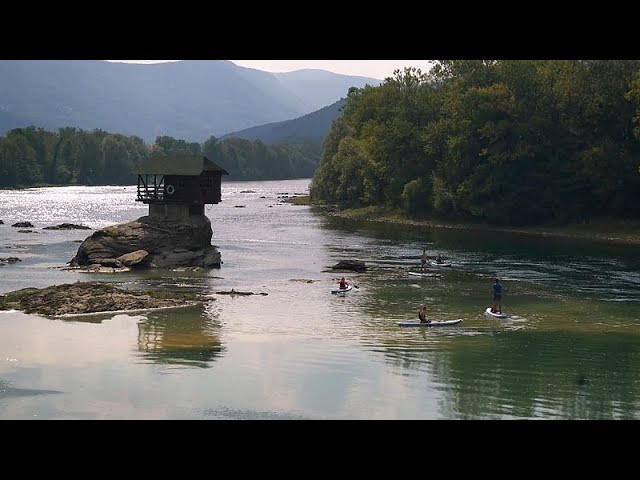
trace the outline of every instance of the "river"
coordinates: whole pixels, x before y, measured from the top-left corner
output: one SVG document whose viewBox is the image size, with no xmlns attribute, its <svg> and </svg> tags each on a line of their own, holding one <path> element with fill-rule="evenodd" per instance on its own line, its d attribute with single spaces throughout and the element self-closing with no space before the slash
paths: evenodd
<svg viewBox="0 0 640 480">
<path fill-rule="evenodd" d="M 89 274 L 62 270 L 91 230 L 42 230 L 46 226 L 69 222 L 99 228 L 145 216 L 148 207 L 135 201 L 135 187 L 60 187 L 0 191 L 0 257 L 16 256 L 22 261 L 0 267 L 0 294 L 22 288 L 94 280 L 114 282 L 126 288 L 183 289 L 208 294 L 212 301 L 201 307 L 51 319 L 17 312 L 0 312 L 0 419 L 636 419 L 640 418 L 640 258 L 635 247 L 504 233 L 409 227 L 349 221 L 320 214 L 308 207 L 282 202 L 283 197 L 308 193 L 309 179 L 287 181 L 222 183 L 222 203 L 206 207 L 213 226 L 213 242 L 222 254 L 222 268 L 202 272 L 152 271 L 143 273 Z M 407 269 L 417 267 L 423 248 L 454 263 L 437 278 L 409 277 Z M 329 268 L 345 258 L 364 261 L 369 270 L 345 276 L 358 287 L 343 296 L 330 294 L 341 274 Z M 457 326 L 401 329 L 396 322 L 415 319 L 422 304 L 432 319 L 463 319 Z M 505 321 L 486 317 L 495 276 L 503 283 Z M 30 221 L 35 225 L 28 234 L 10 226 L 18 221 Z M 233 289 L 267 295 L 233 296 L 216 294 Z"/>
</svg>

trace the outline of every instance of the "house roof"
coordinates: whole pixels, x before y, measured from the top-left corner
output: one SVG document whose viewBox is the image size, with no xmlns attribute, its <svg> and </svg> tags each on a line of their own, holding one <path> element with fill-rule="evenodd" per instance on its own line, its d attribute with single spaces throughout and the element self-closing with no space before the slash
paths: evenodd
<svg viewBox="0 0 640 480">
<path fill-rule="evenodd" d="M 221 172 L 221 174 L 229 174 L 226 170 L 212 162 L 205 156 L 157 156 L 155 157 L 149 157 L 140 164 L 137 169 L 138 174 L 172 175 L 189 176 L 197 176 L 206 171 Z"/>
</svg>

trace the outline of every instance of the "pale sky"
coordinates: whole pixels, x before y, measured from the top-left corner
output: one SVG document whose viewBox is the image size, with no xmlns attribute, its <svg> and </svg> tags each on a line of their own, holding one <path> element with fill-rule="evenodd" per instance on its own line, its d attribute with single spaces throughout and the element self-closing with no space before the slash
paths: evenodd
<svg viewBox="0 0 640 480">
<path fill-rule="evenodd" d="M 341 74 L 362 76 L 374 78 L 381 80 L 392 76 L 395 69 L 403 69 L 407 67 L 421 68 L 422 72 L 427 72 L 431 65 L 429 60 L 230 60 L 240 66 L 272 72 L 285 72 L 303 69 L 319 69 Z M 154 63 L 165 62 L 173 60 L 109 60 L 112 61 L 138 63 Z"/>
</svg>

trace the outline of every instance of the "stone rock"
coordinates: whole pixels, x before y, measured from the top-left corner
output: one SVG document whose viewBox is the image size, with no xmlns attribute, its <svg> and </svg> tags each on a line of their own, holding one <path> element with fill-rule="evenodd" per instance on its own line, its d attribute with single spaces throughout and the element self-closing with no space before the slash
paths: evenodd
<svg viewBox="0 0 640 480">
<path fill-rule="evenodd" d="M 144 250 L 136 250 L 136 251 L 120 256 L 116 260 L 120 262 L 122 266 L 129 267 L 140 264 L 149 263 L 145 261 L 148 255 L 148 252 Z"/>
<path fill-rule="evenodd" d="M 342 260 L 337 264 L 330 268 L 334 270 L 346 270 L 359 272 L 363 272 L 367 270 L 367 268 L 364 262 L 357 260 Z"/>
<path fill-rule="evenodd" d="M 152 291 L 143 292 L 126 290 L 106 283 L 94 282 L 56 285 L 40 289 L 34 288 L 27 288 L 0 295 L 0 310 L 16 309 L 29 313 L 51 316 L 105 312 L 188 306 L 204 302 L 205 298 L 198 295 L 187 293 L 160 291 L 156 293 Z"/>
<path fill-rule="evenodd" d="M 0 257 L 0 266 L 2 266 L 5 264 L 14 264 L 22 261 L 20 258 L 16 257 Z"/>
<path fill-rule="evenodd" d="M 214 268 L 219 268 L 221 263 L 220 253 L 211 243 L 212 234 L 211 221 L 204 215 L 194 215 L 180 221 L 166 220 L 162 217 L 145 216 L 131 222 L 110 226 L 96 231 L 80 245 L 75 256 L 70 262 L 70 266 L 84 266 L 92 264 L 104 265 L 103 260 L 115 259 L 142 250 L 148 253 L 137 265 L 154 265 L 160 268 L 166 268 L 180 266 Z"/>
<path fill-rule="evenodd" d="M 123 264 L 118 260 L 114 258 L 107 258 L 105 259 L 100 259 L 99 263 L 101 266 L 115 268 L 122 268 Z"/>
<path fill-rule="evenodd" d="M 56 226 L 51 226 L 43 227 L 44 230 L 68 230 L 75 229 L 90 230 L 91 228 L 87 226 L 68 223 L 64 223 Z"/>
<path fill-rule="evenodd" d="M 12 227 L 23 228 L 32 228 L 35 226 L 30 222 L 27 221 L 23 222 L 18 222 L 12 225 Z"/>
</svg>

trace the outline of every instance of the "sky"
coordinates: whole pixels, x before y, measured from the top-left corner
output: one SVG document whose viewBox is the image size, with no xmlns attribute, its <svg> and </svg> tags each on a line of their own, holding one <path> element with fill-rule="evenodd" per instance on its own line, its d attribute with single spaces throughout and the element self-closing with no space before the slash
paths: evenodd
<svg viewBox="0 0 640 480">
<path fill-rule="evenodd" d="M 407 67 L 412 67 L 420 68 L 424 73 L 430 69 L 430 60 L 229 60 L 240 66 L 272 72 L 285 72 L 303 69 L 319 69 L 341 74 L 369 77 L 381 80 L 392 76 L 395 69 L 403 69 Z M 176 60 L 109 60 L 111 61 L 137 63 L 156 63 Z"/>
</svg>

